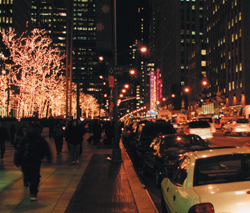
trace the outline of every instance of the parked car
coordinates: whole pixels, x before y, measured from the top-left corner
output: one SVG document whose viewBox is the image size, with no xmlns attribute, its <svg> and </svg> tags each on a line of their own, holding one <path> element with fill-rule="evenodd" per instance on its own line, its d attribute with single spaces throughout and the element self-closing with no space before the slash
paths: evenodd
<svg viewBox="0 0 250 213">
<path fill-rule="evenodd" d="M 149 151 L 144 154 L 143 169 L 143 174 L 146 175 L 150 172 L 155 175 L 155 180 L 157 187 L 160 187 L 160 184 L 163 178 L 166 177 L 169 171 L 179 157 L 185 153 L 191 151 L 203 149 L 207 149 L 208 147 L 207 143 L 203 140 L 200 136 L 192 134 L 189 135 L 185 134 L 174 134 L 172 135 L 160 135 L 153 139 L 153 141 L 151 142 Z"/>
<path fill-rule="evenodd" d="M 187 123 L 187 125 L 183 128 L 183 132 L 189 134 L 194 134 L 198 135 L 204 140 L 207 142 L 211 142 L 211 141 L 213 137 L 213 131 L 210 125 L 207 121 L 194 121 Z"/>
<path fill-rule="evenodd" d="M 159 134 L 165 135 L 168 134 L 174 134 L 177 132 L 176 131 L 172 124 L 171 124 L 167 122 L 146 122 L 148 123 L 143 123 L 139 125 L 137 133 L 134 140 L 133 141 L 133 148 L 134 156 L 137 160 L 141 160 L 143 158 L 143 154 L 148 150 L 151 143 L 153 139 L 154 138 Z"/>
<path fill-rule="evenodd" d="M 222 129 L 225 135 L 228 133 L 233 134 L 237 134 L 242 135 L 244 133 L 250 136 L 250 124 L 248 120 L 249 119 L 237 119 L 235 120 L 231 119 L 224 125 Z"/>
<path fill-rule="evenodd" d="M 198 212 L 215 213 L 227 212 L 234 213 L 248 213 L 250 208 L 250 204 L 249 200 L 250 196 L 250 149 L 240 148 L 214 148 L 209 150 L 203 151 L 190 152 L 185 154 L 177 160 L 170 173 L 168 178 L 164 178 L 161 184 L 161 197 L 162 213 L 174 213 L 178 212 L 185 213 L 194 213 Z"/>
</svg>

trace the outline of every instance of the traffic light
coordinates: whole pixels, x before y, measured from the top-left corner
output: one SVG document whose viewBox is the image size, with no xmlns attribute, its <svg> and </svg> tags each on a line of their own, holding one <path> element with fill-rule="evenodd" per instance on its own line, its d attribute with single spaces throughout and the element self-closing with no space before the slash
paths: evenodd
<svg viewBox="0 0 250 213">
<path fill-rule="evenodd" d="M 204 99 L 200 97 L 199 102 L 199 107 L 202 107 L 203 100 Z"/>
</svg>

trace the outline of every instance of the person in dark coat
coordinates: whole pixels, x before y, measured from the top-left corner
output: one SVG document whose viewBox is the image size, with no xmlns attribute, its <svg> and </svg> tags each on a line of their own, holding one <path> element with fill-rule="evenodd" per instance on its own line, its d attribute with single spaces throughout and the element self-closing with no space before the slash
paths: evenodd
<svg viewBox="0 0 250 213">
<path fill-rule="evenodd" d="M 56 122 L 58 123 L 54 126 L 52 133 L 52 137 L 54 138 L 55 145 L 56 147 L 57 155 L 61 154 L 63 145 L 63 138 L 64 134 L 62 128 L 62 124 L 60 122 Z"/>
<path fill-rule="evenodd" d="M 17 146 L 17 145 L 22 138 L 26 135 L 27 131 L 27 126 L 25 125 L 21 126 L 17 131 L 16 136 L 14 142 L 14 147 L 16 150 Z"/>
<path fill-rule="evenodd" d="M 10 142 L 13 146 L 14 144 L 14 142 L 16 134 L 16 128 L 14 123 L 12 123 L 10 129 Z"/>
<path fill-rule="evenodd" d="M 79 152 L 79 156 L 81 156 L 82 152 L 82 147 L 83 137 L 86 132 L 85 125 L 85 123 L 80 120 L 77 120 L 78 124 L 77 123 L 80 132 L 81 132 L 80 136 L 78 136 L 82 138 L 78 140 L 81 140 L 80 145 Z"/>
<path fill-rule="evenodd" d="M 9 134 L 7 129 L 3 126 L 2 122 L 0 122 L 0 143 L 1 155 L 1 159 L 3 159 L 5 151 L 5 142 L 9 140 Z"/>
<path fill-rule="evenodd" d="M 78 161 L 79 155 L 80 144 L 82 141 L 82 133 L 78 125 L 77 124 L 77 120 L 73 120 L 69 126 L 67 128 L 65 136 L 66 139 L 69 144 L 71 153 L 72 160 L 72 164 L 79 163 L 79 159 Z"/>
<path fill-rule="evenodd" d="M 26 187 L 29 186 L 30 196 L 30 201 L 35 201 L 37 198 L 38 189 L 40 180 L 40 170 L 42 159 L 46 157 L 47 161 L 50 162 L 51 160 L 51 155 L 50 148 L 47 142 L 40 134 L 40 129 L 33 123 L 29 123 L 27 126 L 27 133 L 18 143 L 15 151 L 14 158 L 14 163 L 17 167 L 21 166 L 21 169 L 23 173 L 24 186 Z"/>
</svg>

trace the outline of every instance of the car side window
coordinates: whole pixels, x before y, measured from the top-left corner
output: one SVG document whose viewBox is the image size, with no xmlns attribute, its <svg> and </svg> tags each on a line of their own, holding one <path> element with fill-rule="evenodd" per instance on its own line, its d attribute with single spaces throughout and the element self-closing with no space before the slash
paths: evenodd
<svg viewBox="0 0 250 213">
<path fill-rule="evenodd" d="M 186 156 L 183 158 L 179 160 L 181 161 L 177 161 L 179 162 L 175 164 L 171 173 L 171 178 L 170 178 L 173 183 L 177 185 L 181 186 L 185 180 L 187 176 L 188 171 L 190 163 L 190 159 Z"/>
</svg>

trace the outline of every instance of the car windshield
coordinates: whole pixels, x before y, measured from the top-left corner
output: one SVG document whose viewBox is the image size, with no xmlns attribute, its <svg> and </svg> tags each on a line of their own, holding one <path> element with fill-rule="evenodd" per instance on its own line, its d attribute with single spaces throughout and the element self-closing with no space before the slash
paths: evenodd
<svg viewBox="0 0 250 213">
<path fill-rule="evenodd" d="M 164 135 L 167 134 L 175 134 L 176 132 L 176 131 L 173 127 L 172 125 L 163 123 L 156 123 L 152 125 L 147 125 L 145 126 L 144 135 L 146 137 L 155 136 L 160 133 Z"/>
<path fill-rule="evenodd" d="M 250 180 L 250 154 L 232 154 L 230 155 L 225 155 L 200 159 L 199 158 L 196 162 L 194 177 L 194 186 L 198 186 L 208 184 L 225 183 L 243 181 Z"/>
<path fill-rule="evenodd" d="M 248 119 L 237 119 L 236 122 L 239 123 L 249 123 Z"/>
<path fill-rule="evenodd" d="M 193 146 L 204 146 L 205 148 L 205 144 L 204 142 L 200 137 L 195 135 L 191 136 L 187 135 L 182 135 L 184 136 L 169 136 L 164 138 L 163 141 L 163 147 L 164 151 L 169 151 L 173 149 L 174 148 L 179 149 L 183 149 L 190 148 Z"/>
<path fill-rule="evenodd" d="M 189 124 L 189 128 L 210 128 L 210 126 L 208 122 L 206 121 L 193 121 L 195 122 L 190 122 Z"/>
</svg>

